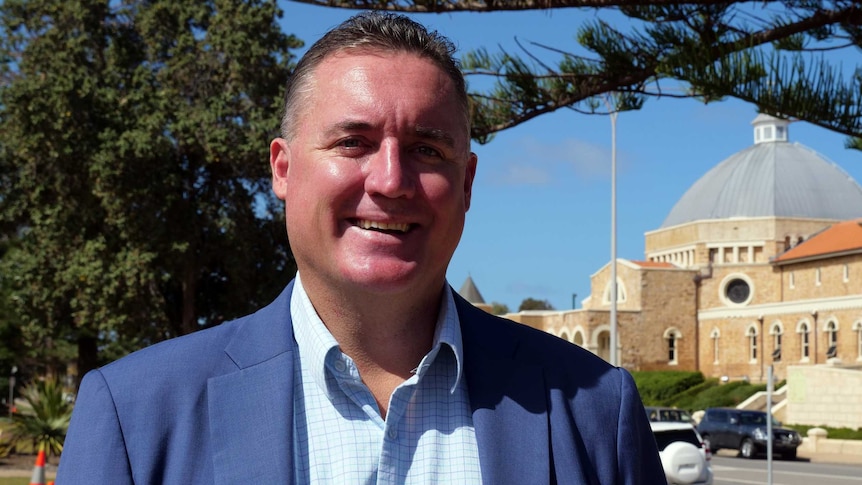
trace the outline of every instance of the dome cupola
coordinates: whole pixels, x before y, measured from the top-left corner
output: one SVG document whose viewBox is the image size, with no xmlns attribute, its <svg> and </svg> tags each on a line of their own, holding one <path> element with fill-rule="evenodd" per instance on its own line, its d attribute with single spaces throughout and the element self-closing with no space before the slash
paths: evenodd
<svg viewBox="0 0 862 485">
<path fill-rule="evenodd" d="M 842 220 L 862 217 L 862 188 L 845 172 L 839 167 L 803 145 L 789 142 L 788 129 L 789 121 L 762 114 L 754 118 L 754 145 L 731 156 L 714 167 L 692 185 L 673 207 L 661 227 L 665 228 L 695 221 L 733 218 L 778 217 Z"/>
<path fill-rule="evenodd" d="M 788 126 L 790 122 L 787 120 L 777 118 L 764 114 L 759 114 L 752 122 L 754 129 L 754 140 L 755 144 L 773 142 L 787 142 L 789 138 L 788 131 Z"/>
</svg>

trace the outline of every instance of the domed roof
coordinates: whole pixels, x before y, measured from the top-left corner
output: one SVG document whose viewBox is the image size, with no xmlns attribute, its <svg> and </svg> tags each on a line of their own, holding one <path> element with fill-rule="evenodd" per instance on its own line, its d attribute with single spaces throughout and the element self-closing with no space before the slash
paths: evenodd
<svg viewBox="0 0 862 485">
<path fill-rule="evenodd" d="M 862 217 L 862 188 L 841 168 L 800 144 L 787 142 L 787 121 L 760 114 L 752 123 L 755 127 L 755 144 L 721 162 L 692 185 L 671 210 L 661 227 L 665 228 L 697 220 L 739 217 L 792 217 L 843 220 Z"/>
</svg>

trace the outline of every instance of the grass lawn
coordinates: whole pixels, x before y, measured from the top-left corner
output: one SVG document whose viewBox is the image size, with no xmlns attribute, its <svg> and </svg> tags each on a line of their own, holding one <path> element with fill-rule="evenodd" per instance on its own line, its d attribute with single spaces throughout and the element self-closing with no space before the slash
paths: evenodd
<svg viewBox="0 0 862 485">
<path fill-rule="evenodd" d="M 0 477 L 0 485 L 29 485 L 30 481 L 30 477 Z"/>
</svg>

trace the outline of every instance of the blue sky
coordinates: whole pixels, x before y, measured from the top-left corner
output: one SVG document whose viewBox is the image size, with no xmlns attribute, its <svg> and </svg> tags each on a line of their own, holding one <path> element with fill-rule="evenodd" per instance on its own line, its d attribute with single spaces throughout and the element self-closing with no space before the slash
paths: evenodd
<svg viewBox="0 0 862 485">
<path fill-rule="evenodd" d="M 570 110 L 559 110 L 498 134 L 489 144 L 472 146 L 480 159 L 463 239 L 450 264 L 448 278 L 457 291 L 470 274 L 487 302 L 502 302 L 514 311 L 525 297 L 549 300 L 556 309 L 571 309 L 574 293 L 579 304 L 589 294 L 590 276 L 610 260 L 611 128 L 609 117 L 584 115 Z M 649 99 L 641 111 L 620 113 L 617 124 L 617 257 L 644 260 L 644 233 L 658 228 L 675 203 L 692 184 L 716 164 L 754 143 L 751 122 L 757 113 L 753 105 L 734 100 L 705 105 L 694 99 Z M 593 10 L 566 9 L 553 11 L 480 14 L 466 12 L 440 15 L 428 14 L 413 17 L 452 39 L 460 53 L 483 47 L 494 53 L 499 45 L 516 52 L 515 37 L 576 52 L 575 31 L 582 22 L 599 15 Z M 790 125 L 790 140 L 801 143 L 840 166 L 857 181 L 862 180 L 862 152 L 844 149 L 845 137 L 800 121 Z M 329 29 L 357 12 L 318 7 L 282 1 L 284 30 L 311 44 Z M 856 67 L 860 60 L 846 53 L 843 64 Z"/>
</svg>

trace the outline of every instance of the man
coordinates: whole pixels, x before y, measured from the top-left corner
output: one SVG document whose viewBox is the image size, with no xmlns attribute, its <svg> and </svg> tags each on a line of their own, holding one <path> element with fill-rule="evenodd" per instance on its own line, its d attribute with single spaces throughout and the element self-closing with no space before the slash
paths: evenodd
<svg viewBox="0 0 862 485">
<path fill-rule="evenodd" d="M 288 235 L 298 268 L 297 277 L 273 303 L 253 315 L 145 349 L 85 376 L 58 472 L 58 483 L 219 483 L 518 483 L 653 484 L 665 482 L 650 428 L 631 377 L 581 349 L 549 335 L 484 313 L 460 298 L 446 283 L 445 272 L 462 233 L 477 161 L 470 148 L 466 87 L 449 41 L 402 16 L 372 13 L 356 16 L 322 37 L 304 56 L 288 83 L 282 133 L 269 147 L 274 192 L 284 200 Z"/>
</svg>

